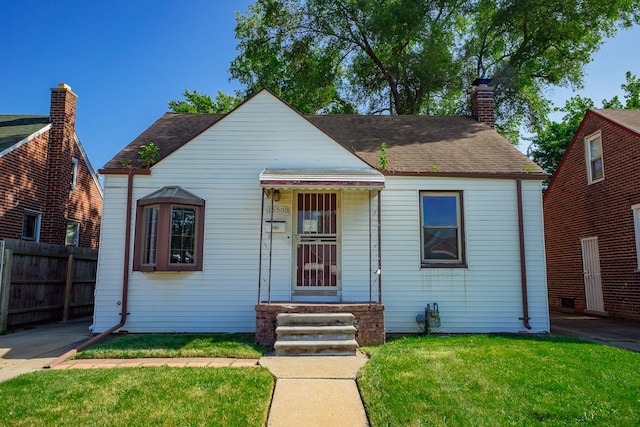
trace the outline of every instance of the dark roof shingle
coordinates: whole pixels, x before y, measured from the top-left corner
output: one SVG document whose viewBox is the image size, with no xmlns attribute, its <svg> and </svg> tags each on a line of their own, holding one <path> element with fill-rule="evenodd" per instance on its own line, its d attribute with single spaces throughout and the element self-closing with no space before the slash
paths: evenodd
<svg viewBox="0 0 640 427">
<path fill-rule="evenodd" d="M 50 123 L 48 116 L 38 115 L 0 115 L 0 153 L 16 144 L 45 127 Z"/>
<path fill-rule="evenodd" d="M 491 128 L 468 117 L 329 115 L 305 116 L 308 121 L 371 166 L 379 169 L 380 147 L 383 142 L 387 145 L 388 168 L 384 173 L 412 175 L 416 174 L 487 175 L 534 175 L 541 178 L 544 171 Z M 122 160 L 129 159 L 135 167 L 141 145 L 153 142 L 159 147 L 159 162 L 224 117 L 223 115 L 177 113 L 166 113 L 105 165 L 105 170 L 122 168 Z"/>
<path fill-rule="evenodd" d="M 387 172 L 398 174 L 424 174 L 428 173 L 475 174 L 483 173 L 498 174 L 521 174 L 526 171 L 530 172 L 543 173 L 542 169 L 521 153 L 505 139 L 487 125 L 476 121 L 469 117 L 453 116 L 380 116 L 329 115 L 325 116 L 308 116 L 308 120 L 373 167 L 379 167 L 381 143 L 386 143 L 386 155 L 388 162 Z"/>
<path fill-rule="evenodd" d="M 136 162 L 139 157 L 140 146 L 153 142 L 158 148 L 158 162 L 166 157 L 191 140 L 225 116 L 221 114 L 200 114 L 178 113 L 166 113 L 129 144 L 105 165 L 105 169 L 119 169 L 123 167 L 123 161 L 130 161 L 132 166 L 137 167 L 142 166 Z"/>
<path fill-rule="evenodd" d="M 635 109 L 592 109 L 593 112 L 606 118 L 640 135 L 640 110 Z"/>
</svg>

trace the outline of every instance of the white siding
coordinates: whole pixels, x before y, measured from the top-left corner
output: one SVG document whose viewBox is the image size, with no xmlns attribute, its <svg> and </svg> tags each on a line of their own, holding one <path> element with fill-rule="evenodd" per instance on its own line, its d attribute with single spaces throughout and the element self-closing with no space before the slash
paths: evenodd
<svg viewBox="0 0 640 427">
<path fill-rule="evenodd" d="M 365 164 L 269 94 L 263 91 L 231 114 L 153 167 L 151 176 L 135 176 L 132 223 L 135 219 L 135 201 L 166 185 L 179 185 L 205 200 L 204 271 L 198 272 L 164 273 L 130 272 L 128 318 L 124 329 L 134 332 L 177 331 L 200 331 L 251 332 L 255 330 L 255 305 L 258 300 L 258 279 L 261 194 L 258 181 L 260 172 L 266 168 L 367 168 Z M 386 189 L 382 191 L 382 280 L 387 332 L 418 332 L 415 317 L 427 303 L 437 302 L 441 311 L 443 332 L 517 332 L 523 330 L 522 317 L 516 188 L 515 180 L 387 177 Z M 468 268 L 420 269 L 419 190 L 463 190 Z M 118 323 L 122 288 L 126 193 L 126 176 L 106 175 L 105 192 L 96 295 L 94 331 L 101 332 Z M 345 190 L 341 193 L 342 301 L 369 301 L 369 277 L 376 281 L 377 253 L 374 248 L 372 269 L 369 262 L 368 191 Z M 523 182 L 529 297 L 532 332 L 548 331 L 540 183 Z M 271 300 L 290 300 L 292 276 L 293 193 L 284 190 L 279 205 L 289 206 L 286 233 L 274 233 L 272 246 L 267 232 L 263 241 L 263 273 L 267 270 L 268 252 L 273 251 Z M 262 297 L 267 297 L 264 277 Z M 377 300 L 376 282 L 372 299 Z M 372 241 L 377 244 L 375 229 Z"/>
<path fill-rule="evenodd" d="M 438 303 L 442 324 L 439 332 L 515 332 L 526 331 L 522 321 L 522 303 L 516 182 L 512 180 L 387 177 L 386 188 L 382 193 L 382 269 L 383 299 L 387 332 L 419 332 L 415 316 L 423 312 L 426 304 Z M 420 268 L 420 243 L 419 194 L 421 190 L 454 190 L 463 192 L 467 268 Z M 528 295 L 531 332 L 549 331 L 546 291 L 540 188 L 539 182 L 523 182 L 523 188 Z"/>
<path fill-rule="evenodd" d="M 178 185 L 204 199 L 206 204 L 204 254 L 204 272 L 158 273 L 131 272 L 129 278 L 128 320 L 124 329 L 134 332 L 177 331 L 255 331 L 255 306 L 258 299 L 258 277 L 261 194 L 258 179 L 263 168 L 365 168 L 369 167 L 268 93 L 263 92 L 152 168 L 151 176 L 135 176 L 133 197 L 135 201 L 167 185 Z M 126 195 L 126 177 L 108 175 L 105 181 L 105 205 L 102 226 L 94 327 L 96 332 L 102 332 L 119 322 L 122 282 Z M 287 233 L 273 234 L 272 301 L 289 299 L 291 286 L 291 218 L 288 219 Z M 279 204 L 289 205 L 291 216 L 291 193 L 285 191 Z M 264 239 L 263 260 L 268 259 L 269 239 Z"/>
</svg>

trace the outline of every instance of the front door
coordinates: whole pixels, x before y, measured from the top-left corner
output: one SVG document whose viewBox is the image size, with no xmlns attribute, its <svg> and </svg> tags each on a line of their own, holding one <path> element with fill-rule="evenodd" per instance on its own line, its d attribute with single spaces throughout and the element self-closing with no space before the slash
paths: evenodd
<svg viewBox="0 0 640 427">
<path fill-rule="evenodd" d="M 604 307 L 600 269 L 598 241 L 596 236 L 591 238 L 585 238 L 581 240 L 582 247 L 583 269 L 587 310 L 599 312 L 604 312 Z"/>
<path fill-rule="evenodd" d="M 329 297 L 338 296 L 340 292 L 339 255 L 338 212 L 338 194 L 334 192 L 301 192 L 296 194 L 296 219 L 294 239 L 295 251 L 294 296 L 325 296 Z"/>
</svg>

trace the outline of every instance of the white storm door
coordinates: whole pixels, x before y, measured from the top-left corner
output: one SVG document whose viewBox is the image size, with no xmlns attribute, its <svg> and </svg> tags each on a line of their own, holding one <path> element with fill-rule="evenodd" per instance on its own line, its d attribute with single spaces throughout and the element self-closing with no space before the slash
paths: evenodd
<svg viewBox="0 0 640 427">
<path fill-rule="evenodd" d="M 600 268 L 598 241 L 597 237 L 581 239 L 583 264 L 583 269 L 587 310 L 604 312 L 604 307 Z"/>
<path fill-rule="evenodd" d="M 296 194 L 297 209 L 295 237 L 295 278 L 294 289 L 297 293 L 308 291 L 312 292 L 323 291 L 323 294 L 331 294 L 339 292 L 339 268 L 338 257 L 339 251 L 338 220 L 338 193 L 300 193 Z"/>
</svg>

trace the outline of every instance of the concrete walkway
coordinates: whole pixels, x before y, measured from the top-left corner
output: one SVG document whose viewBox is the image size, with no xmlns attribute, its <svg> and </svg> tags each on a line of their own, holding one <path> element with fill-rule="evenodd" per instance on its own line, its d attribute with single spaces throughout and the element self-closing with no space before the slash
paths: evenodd
<svg viewBox="0 0 640 427">
<path fill-rule="evenodd" d="M 608 319 L 590 315 L 550 312 L 551 333 L 555 335 L 574 337 L 637 352 L 640 352 L 640 322 L 636 321 L 625 321 Z"/>
<path fill-rule="evenodd" d="M 368 426 L 368 421 L 355 380 L 359 370 L 368 360 L 366 356 L 359 354 L 355 356 L 262 357 L 259 363 L 268 369 L 277 379 L 267 424 L 270 427 L 309 426 L 320 427 L 355 427 Z"/>
<path fill-rule="evenodd" d="M 37 326 L 31 329 L 12 332 L 5 335 L 0 335 L 0 382 L 22 374 L 39 370 L 52 361 L 91 337 L 90 327 L 91 319 L 81 319 L 67 322 L 49 325 Z"/>
<path fill-rule="evenodd" d="M 81 369 L 116 368 L 151 366 L 188 367 L 210 367 L 214 368 L 223 367 L 258 367 L 258 359 L 211 358 L 137 358 L 135 359 L 81 359 L 67 360 L 51 367 L 52 370 Z"/>
</svg>

